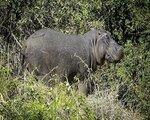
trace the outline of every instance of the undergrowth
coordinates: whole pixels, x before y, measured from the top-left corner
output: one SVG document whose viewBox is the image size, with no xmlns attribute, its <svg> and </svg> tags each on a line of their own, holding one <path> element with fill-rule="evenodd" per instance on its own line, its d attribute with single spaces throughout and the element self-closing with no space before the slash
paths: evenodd
<svg viewBox="0 0 150 120">
<path fill-rule="evenodd" d="M 125 47 L 125 58 L 121 62 L 116 65 L 110 64 L 106 64 L 100 69 L 92 77 L 96 82 L 96 88 L 95 93 L 90 95 L 87 97 L 83 95 L 78 93 L 78 91 L 74 89 L 67 83 L 62 83 L 58 82 L 58 77 L 54 76 L 49 79 L 50 83 L 56 82 L 53 86 L 50 86 L 36 76 L 26 71 L 21 75 L 14 75 L 12 66 L 10 66 L 7 60 L 9 55 L 9 59 L 13 59 L 11 52 L 6 54 L 1 54 L 0 75 L 0 119 L 5 120 L 69 120 L 140 120 L 149 118 L 149 94 L 149 86 L 148 82 L 149 76 L 149 52 L 144 50 L 145 46 L 134 47 L 129 42 Z"/>
</svg>

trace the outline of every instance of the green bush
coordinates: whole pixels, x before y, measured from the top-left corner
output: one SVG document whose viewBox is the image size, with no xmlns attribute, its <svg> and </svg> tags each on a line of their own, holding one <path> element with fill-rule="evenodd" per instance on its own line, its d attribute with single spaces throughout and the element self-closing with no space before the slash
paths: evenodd
<svg viewBox="0 0 150 120">
<path fill-rule="evenodd" d="M 121 43 L 125 43 L 124 44 L 129 40 L 133 42 L 134 43 L 139 43 L 140 41 L 139 37 L 140 38 L 142 36 L 148 36 L 150 33 L 149 29 L 150 29 L 149 19 L 150 17 L 150 8 L 149 6 L 150 2 L 146 0 L 135 0 L 137 1 L 129 0 L 101 0 L 102 4 L 101 9 L 99 9 L 100 13 L 98 15 L 101 20 L 104 20 L 105 28 L 112 33 L 116 40 L 117 40 Z M 143 39 L 141 40 L 147 42 L 146 39 Z M 147 40 L 149 41 L 148 38 Z"/>
<path fill-rule="evenodd" d="M 54 120 L 58 119 L 63 120 L 69 119 L 67 120 L 83 120 L 88 119 L 86 120 L 103 119 L 109 120 L 111 119 L 115 119 L 134 120 L 132 119 L 141 120 L 142 118 L 136 109 L 135 111 L 134 111 L 123 108 L 117 99 L 117 86 L 111 87 L 108 91 L 108 89 L 104 90 L 100 90 L 100 89 L 94 93 L 94 94 L 87 97 L 83 95 L 81 95 L 76 91 L 70 87 L 67 83 L 57 83 L 58 79 L 57 75 L 50 79 L 51 82 L 51 80 L 55 81 L 56 80 L 55 86 L 51 87 L 46 85 L 43 81 L 37 79 L 36 76 L 29 74 L 25 74 L 23 80 L 20 78 L 17 79 L 12 76 L 10 78 L 10 73 L 9 75 L 11 82 L 11 83 L 7 83 L 8 81 L 2 86 L 10 86 L 6 89 L 2 91 L 1 90 L 0 103 L 0 118 L 8 120 L 24 120 L 22 119 L 31 120 L 48 120 L 52 119 Z M 9 77 L 5 74 L 4 68 L 0 70 L 2 74 L 5 75 L 5 79 L 1 79 L 1 82 L 5 82 L 6 78 L 8 78 Z M 5 95 L 8 95 L 10 90 L 14 93 L 11 97 L 9 96 L 6 98 L 3 93 L 5 93 Z M 12 82 L 15 84 L 11 84 Z M 12 87 L 14 88 L 16 89 L 12 89 Z"/>
<path fill-rule="evenodd" d="M 58 119 L 63 120 L 69 119 L 70 120 L 75 120 L 77 119 L 82 120 L 86 119 L 93 120 L 95 115 L 94 112 L 85 101 L 85 97 L 80 95 L 66 84 L 60 83 L 61 84 L 56 84 L 55 87 L 49 87 L 45 85 L 42 81 L 37 81 L 33 75 L 30 75 L 26 77 L 24 81 L 19 80 L 13 83 L 19 83 L 14 85 L 15 84 L 7 83 L 7 82 L 2 85 L 9 88 L 2 90 L 4 91 L 0 91 L 1 95 L 0 102 L 0 114 L 3 119 L 9 120 L 13 119 L 14 120 L 20 120 L 24 119 L 29 120 L 42 120 L 40 119 L 48 120 L 52 119 L 54 120 Z M 15 94 L 13 94 L 13 97 L 5 98 L 3 93 L 8 94 L 11 89 L 11 92 L 15 92 Z M 4 76 L 6 71 L 2 69 L 0 69 L 0 71 Z M 5 79 L 1 77 L 1 82 L 5 82 L 6 79 Z M 9 79 L 11 82 L 14 81 L 11 77 L 12 80 Z M 15 89 L 13 88 L 11 87 L 15 87 Z"/>
</svg>

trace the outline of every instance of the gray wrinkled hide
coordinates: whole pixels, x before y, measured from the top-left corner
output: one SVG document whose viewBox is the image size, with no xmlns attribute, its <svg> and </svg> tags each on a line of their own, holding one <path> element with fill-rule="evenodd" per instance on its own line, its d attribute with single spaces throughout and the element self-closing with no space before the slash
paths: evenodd
<svg viewBox="0 0 150 120">
<path fill-rule="evenodd" d="M 122 58 L 123 54 L 122 48 L 111 38 L 110 33 L 104 30 L 100 30 L 94 29 L 88 32 L 83 35 L 68 35 L 49 29 L 41 29 L 36 32 L 27 39 L 26 46 L 25 54 L 26 58 L 27 67 L 29 71 L 33 71 L 36 67 L 37 73 L 40 77 L 41 76 L 48 74 L 58 74 L 62 76 L 62 80 L 66 80 L 65 79 L 66 76 L 71 84 L 73 81 L 74 76 L 78 73 L 79 74 L 79 78 L 82 80 L 86 79 L 90 70 L 95 71 L 98 64 L 99 65 L 101 66 L 104 62 L 104 60 L 107 60 L 111 62 L 116 62 L 120 60 Z"/>
</svg>

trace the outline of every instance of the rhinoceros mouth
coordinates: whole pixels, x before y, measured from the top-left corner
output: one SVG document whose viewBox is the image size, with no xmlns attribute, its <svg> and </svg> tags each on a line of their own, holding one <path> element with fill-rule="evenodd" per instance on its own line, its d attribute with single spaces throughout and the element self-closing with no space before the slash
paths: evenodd
<svg viewBox="0 0 150 120">
<path fill-rule="evenodd" d="M 114 62 L 114 59 L 112 55 L 107 53 L 106 52 L 105 59 L 109 62 Z"/>
<path fill-rule="evenodd" d="M 105 59 L 110 62 L 116 62 L 114 63 L 120 62 L 120 61 L 123 57 L 123 48 L 120 46 L 118 45 L 116 46 L 112 45 L 114 46 L 110 46 L 106 52 Z"/>
<path fill-rule="evenodd" d="M 116 63 L 120 62 L 123 57 L 123 52 L 118 52 L 120 53 L 116 53 L 115 55 L 112 53 L 106 53 L 105 58 L 108 62 L 112 63 Z"/>
</svg>

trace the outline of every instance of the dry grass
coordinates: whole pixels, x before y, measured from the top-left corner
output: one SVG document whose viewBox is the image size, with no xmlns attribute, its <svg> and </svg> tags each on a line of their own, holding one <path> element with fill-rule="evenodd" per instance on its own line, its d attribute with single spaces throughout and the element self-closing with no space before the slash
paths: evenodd
<svg viewBox="0 0 150 120">
<path fill-rule="evenodd" d="M 117 86 L 115 89 L 111 89 L 105 90 L 96 91 L 95 94 L 91 95 L 87 98 L 87 101 L 92 108 L 96 113 L 96 119 L 99 120 L 141 120 L 143 119 L 137 111 L 134 111 L 133 113 L 132 109 L 127 109 L 121 105 L 120 101 L 118 101 L 117 96 L 118 91 Z"/>
</svg>

